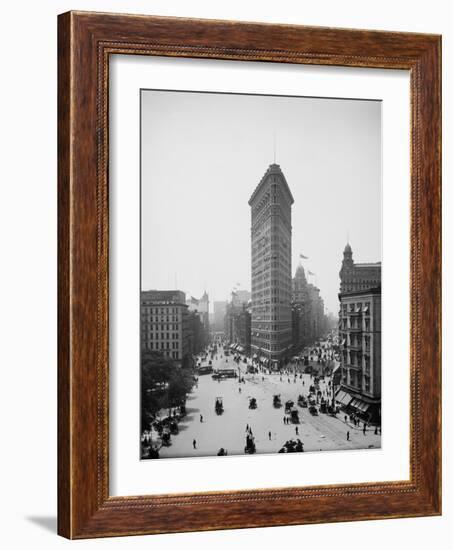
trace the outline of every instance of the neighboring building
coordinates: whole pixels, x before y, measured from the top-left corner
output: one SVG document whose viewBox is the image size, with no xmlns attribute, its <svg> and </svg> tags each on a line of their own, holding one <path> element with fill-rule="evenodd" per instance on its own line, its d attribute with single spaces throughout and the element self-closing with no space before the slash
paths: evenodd
<svg viewBox="0 0 453 550">
<path fill-rule="evenodd" d="M 304 347 L 313 343 L 318 339 L 325 335 L 328 329 L 328 323 L 324 308 L 324 302 L 317 287 L 307 282 L 303 266 L 299 264 L 292 282 L 293 340 L 293 351 L 296 352 L 300 350 Z"/>
<path fill-rule="evenodd" d="M 186 302 L 188 306 L 190 311 L 197 311 L 199 314 L 203 324 L 206 333 L 208 336 L 210 331 L 209 312 L 209 297 L 206 291 L 205 291 L 201 298 L 197 299 L 192 296 L 188 298 Z"/>
<path fill-rule="evenodd" d="M 343 257 L 342 266 L 340 272 L 340 278 L 341 282 L 340 287 L 340 292 L 350 292 L 369 289 L 375 287 L 380 286 L 381 282 L 381 262 L 371 263 L 354 263 L 352 250 L 350 245 L 348 242 L 343 253 Z"/>
<path fill-rule="evenodd" d="M 232 293 L 232 297 L 231 299 L 232 303 L 236 306 L 242 306 L 242 304 L 247 303 L 251 300 L 251 292 L 246 290 L 234 290 Z"/>
<path fill-rule="evenodd" d="M 340 273 L 341 282 L 339 298 L 340 302 L 339 325 L 339 343 L 341 367 L 341 385 L 336 397 L 337 402 L 341 403 L 346 409 L 356 413 L 365 419 L 380 422 L 381 402 L 381 264 L 354 264 L 352 260 L 352 251 L 349 244 L 345 247 L 343 263 Z"/>
<path fill-rule="evenodd" d="M 251 344 L 252 353 L 267 360 L 275 366 L 290 355 L 292 344 L 291 279 L 291 238 L 292 234 L 291 217 L 291 208 L 294 200 L 284 175 L 278 164 L 271 164 L 253 193 L 248 203 L 251 207 L 252 293 Z"/>
<path fill-rule="evenodd" d="M 227 301 L 214 301 L 214 330 L 217 332 L 223 332 L 224 330 L 225 317 L 227 306 Z"/>
<path fill-rule="evenodd" d="M 157 351 L 179 363 L 190 353 L 190 335 L 188 329 L 188 309 L 185 298 L 185 293 L 177 290 L 164 291 L 150 290 L 141 292 L 141 344 L 142 350 Z"/>
<path fill-rule="evenodd" d="M 251 348 L 251 302 L 242 302 L 234 301 L 234 291 L 232 294 L 232 301 L 227 305 L 225 318 L 224 331 L 225 336 L 229 343 L 238 346 L 238 349 L 241 353 L 250 354 Z M 245 293 L 243 296 L 246 297 Z"/>
<path fill-rule="evenodd" d="M 201 352 L 207 345 L 209 341 L 209 335 L 206 333 L 204 325 L 200 315 L 197 311 L 188 311 L 187 318 L 187 329 L 189 337 L 188 339 L 189 343 L 189 354 L 195 355 Z"/>
</svg>

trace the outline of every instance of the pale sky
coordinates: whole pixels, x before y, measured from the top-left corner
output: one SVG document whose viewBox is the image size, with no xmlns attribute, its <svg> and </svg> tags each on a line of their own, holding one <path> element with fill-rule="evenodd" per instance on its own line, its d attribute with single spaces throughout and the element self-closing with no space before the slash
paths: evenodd
<svg viewBox="0 0 453 550">
<path fill-rule="evenodd" d="M 274 133 L 276 145 L 276 161 L 281 167 L 295 200 L 292 209 L 292 271 L 294 276 L 301 252 L 310 259 L 303 261 L 304 268 L 316 274 L 308 279 L 319 287 L 327 309 L 338 314 L 339 274 L 343 250 L 349 236 L 355 262 L 381 261 L 381 103 L 377 101 L 181 92 L 145 90 L 142 96 L 142 289 L 179 289 L 198 298 L 206 288 L 211 301 L 228 299 L 233 286 L 251 291 L 250 209 L 248 199 L 268 167 L 274 160 Z"/>
</svg>

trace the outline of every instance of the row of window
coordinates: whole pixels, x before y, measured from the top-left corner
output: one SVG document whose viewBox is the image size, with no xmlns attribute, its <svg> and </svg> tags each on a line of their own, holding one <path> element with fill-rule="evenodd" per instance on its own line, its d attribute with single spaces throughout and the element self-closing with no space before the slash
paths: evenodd
<svg viewBox="0 0 453 550">
<path fill-rule="evenodd" d="M 142 320 L 142 324 L 144 328 L 152 329 L 154 326 L 155 330 L 158 330 L 162 331 L 165 330 L 171 330 L 178 331 L 180 326 L 176 323 L 172 324 L 164 324 L 147 320 Z"/>
<path fill-rule="evenodd" d="M 151 340 L 155 339 L 156 340 L 168 340 L 166 341 L 173 340 L 178 340 L 179 338 L 179 334 L 178 332 L 174 333 L 160 333 L 160 339 L 159 337 L 159 333 L 157 333 L 147 332 L 146 334 L 145 332 L 145 337 L 149 338 Z"/>
<path fill-rule="evenodd" d="M 171 315 L 163 316 L 153 315 L 147 312 L 142 312 L 141 318 L 148 321 L 164 323 L 165 322 L 178 322 L 180 319 L 178 315 Z"/>
<path fill-rule="evenodd" d="M 176 307 L 158 307 L 150 306 L 145 303 L 142 303 L 142 311 L 145 311 L 146 313 L 157 314 L 166 314 L 164 315 L 176 314 L 178 313 L 180 308 Z"/>
<path fill-rule="evenodd" d="M 361 371 L 357 372 L 351 369 L 351 370 L 347 369 L 343 376 L 346 383 L 351 386 L 357 388 L 362 389 L 367 392 L 370 392 L 370 377 L 366 375 L 362 376 Z M 363 381 L 363 388 L 362 385 L 362 379 Z"/>
<path fill-rule="evenodd" d="M 159 348 L 157 344 L 155 345 L 152 343 L 148 343 L 150 344 L 145 344 L 145 349 L 152 351 L 154 350 L 158 351 L 162 351 L 164 356 L 166 357 L 170 357 L 177 360 L 181 357 L 179 357 L 179 352 L 177 351 L 172 351 L 167 349 L 161 348 Z"/>
</svg>

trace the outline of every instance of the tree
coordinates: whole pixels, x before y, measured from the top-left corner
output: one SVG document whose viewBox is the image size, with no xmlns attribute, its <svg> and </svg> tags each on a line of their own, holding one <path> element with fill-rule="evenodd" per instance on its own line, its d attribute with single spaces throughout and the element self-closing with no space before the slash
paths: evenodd
<svg viewBox="0 0 453 550">
<path fill-rule="evenodd" d="M 141 359 L 141 417 L 142 431 L 149 428 L 159 410 L 167 408 L 179 406 L 185 403 L 187 394 L 191 391 L 193 384 L 193 377 L 190 371 L 180 368 L 170 359 L 155 351 L 143 351 Z"/>
</svg>

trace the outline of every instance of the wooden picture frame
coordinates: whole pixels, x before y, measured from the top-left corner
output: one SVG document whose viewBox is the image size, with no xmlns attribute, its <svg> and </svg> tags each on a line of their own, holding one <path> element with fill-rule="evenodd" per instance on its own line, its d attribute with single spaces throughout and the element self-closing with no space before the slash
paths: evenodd
<svg viewBox="0 0 453 550">
<path fill-rule="evenodd" d="M 58 285 L 59 302 L 58 317 L 58 533 L 69 538 L 80 538 L 252 527 L 437 515 L 441 513 L 441 128 L 441 38 L 435 35 L 326 28 L 80 12 L 60 14 L 58 24 L 58 250 L 59 262 Z M 182 57 L 379 68 L 410 70 L 411 120 L 411 230 L 410 302 L 411 306 L 410 363 L 411 419 L 410 434 L 410 480 L 360 484 L 127 497 L 110 497 L 108 464 L 109 310 L 108 102 L 109 58 L 111 54 Z"/>
</svg>

